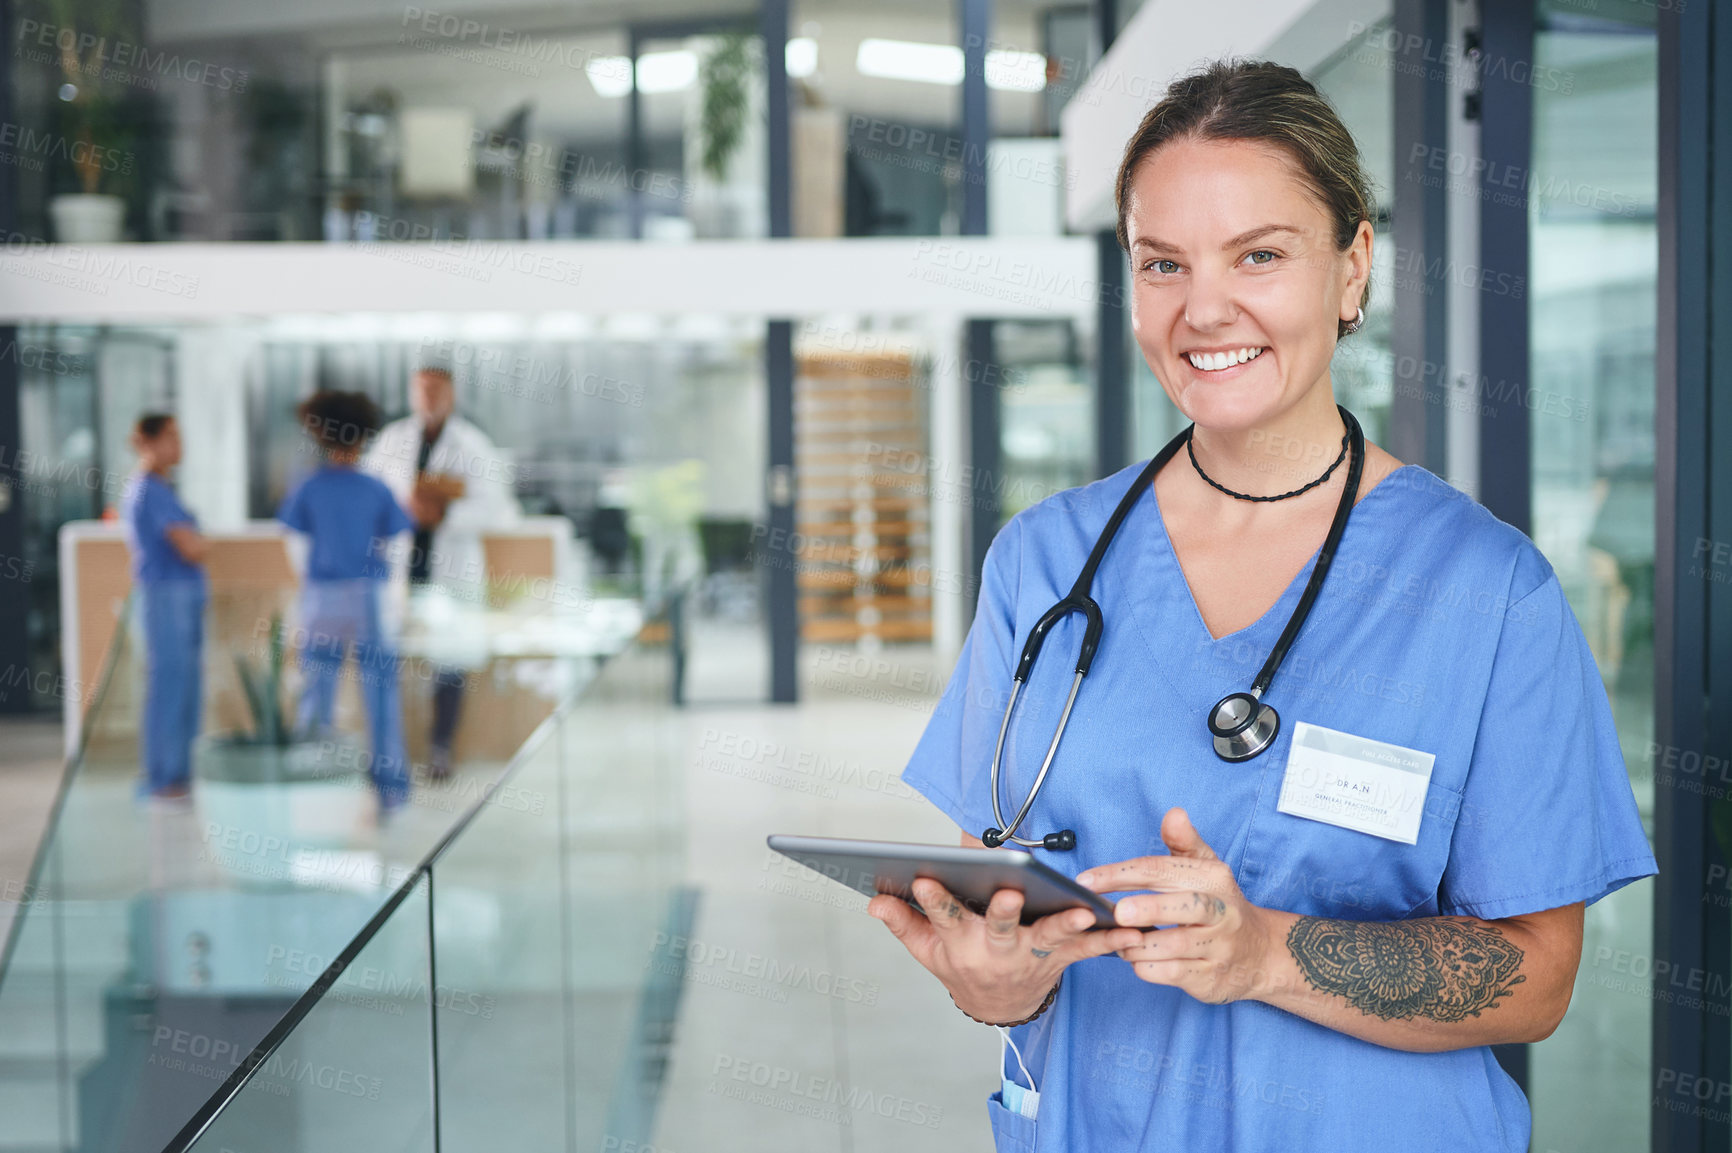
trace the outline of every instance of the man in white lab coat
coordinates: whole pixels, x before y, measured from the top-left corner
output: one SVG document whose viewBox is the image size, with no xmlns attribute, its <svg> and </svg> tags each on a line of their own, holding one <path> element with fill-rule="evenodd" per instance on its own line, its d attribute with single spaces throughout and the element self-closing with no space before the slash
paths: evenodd
<svg viewBox="0 0 1732 1153">
<path fill-rule="evenodd" d="M 400 584 L 406 577 L 412 598 L 424 593 L 443 594 L 474 611 L 484 605 L 486 578 L 482 533 L 516 522 L 520 513 L 512 492 L 512 465 L 481 430 L 455 413 L 455 390 L 451 372 L 438 366 L 418 368 L 409 387 L 412 415 L 386 425 L 363 461 L 364 469 L 386 482 L 417 526 L 411 546 L 399 548 L 392 557 L 394 576 Z M 450 775 L 452 748 L 460 713 L 465 676 L 464 664 L 435 662 L 430 772 L 435 779 Z"/>
</svg>

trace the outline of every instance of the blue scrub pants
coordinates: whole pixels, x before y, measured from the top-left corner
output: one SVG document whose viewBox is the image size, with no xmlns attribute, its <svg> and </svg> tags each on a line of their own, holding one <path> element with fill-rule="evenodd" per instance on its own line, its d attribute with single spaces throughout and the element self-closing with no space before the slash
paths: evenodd
<svg viewBox="0 0 1732 1153">
<path fill-rule="evenodd" d="M 369 580 L 308 582 L 303 593 L 301 626 L 306 639 L 301 656 L 306 679 L 297 721 L 303 733 L 330 728 L 339 679 L 349 651 L 353 650 L 371 735 L 370 775 L 384 809 L 396 808 L 408 799 L 410 780 L 400 707 L 398 656 L 381 631 L 379 605 L 380 583 Z"/>
<path fill-rule="evenodd" d="M 152 792 L 189 785 L 191 774 L 191 745 L 199 733 L 202 698 L 202 653 L 207 586 L 203 579 L 137 581 L 137 595 L 142 617 L 145 706 L 140 721 L 140 748 L 146 788 Z"/>
</svg>

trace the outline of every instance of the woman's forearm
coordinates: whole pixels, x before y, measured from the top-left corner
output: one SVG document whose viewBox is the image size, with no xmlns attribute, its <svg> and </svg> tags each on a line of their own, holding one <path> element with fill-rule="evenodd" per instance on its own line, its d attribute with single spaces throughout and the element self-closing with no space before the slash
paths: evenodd
<svg viewBox="0 0 1732 1153">
<path fill-rule="evenodd" d="M 1365 1041 L 1411 1051 L 1439 1051 L 1487 1044 L 1534 1041 L 1551 1034 L 1567 1007 L 1579 957 L 1580 905 L 1526 917 L 1487 922 L 1469 917 L 1434 917 L 1394 922 L 1360 922 L 1303 916 L 1269 910 L 1272 945 L 1268 970 L 1255 978 L 1251 997 Z M 1573 913 L 1576 945 L 1570 949 L 1568 925 L 1532 924 L 1540 919 L 1568 921 Z"/>
<path fill-rule="evenodd" d="M 194 528 L 187 524 L 181 523 L 168 526 L 165 534 L 171 545 L 188 564 L 202 564 L 208 554 L 209 548 L 208 540 Z"/>
</svg>

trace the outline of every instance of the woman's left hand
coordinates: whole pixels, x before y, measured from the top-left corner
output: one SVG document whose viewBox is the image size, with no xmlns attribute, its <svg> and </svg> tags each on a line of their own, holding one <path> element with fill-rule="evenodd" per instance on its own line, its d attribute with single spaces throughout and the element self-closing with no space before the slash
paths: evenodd
<svg viewBox="0 0 1732 1153">
<path fill-rule="evenodd" d="M 1139 945 L 1117 951 L 1141 979 L 1156 984 L 1178 987 L 1203 1003 L 1220 1004 L 1251 997 L 1265 982 L 1274 935 L 1266 910 L 1247 902 L 1229 869 L 1200 837 L 1182 808 L 1169 809 L 1161 823 L 1161 836 L 1170 854 L 1142 857 L 1086 870 L 1076 880 L 1099 893 L 1146 889 L 1152 892 L 1124 898 L 1116 903 L 1117 924 L 1146 930 Z"/>
</svg>

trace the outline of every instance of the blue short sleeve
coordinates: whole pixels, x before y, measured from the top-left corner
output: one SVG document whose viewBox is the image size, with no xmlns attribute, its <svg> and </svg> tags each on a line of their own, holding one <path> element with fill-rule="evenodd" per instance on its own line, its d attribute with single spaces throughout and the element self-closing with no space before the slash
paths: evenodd
<svg viewBox="0 0 1732 1153">
<path fill-rule="evenodd" d="M 122 502 L 122 513 L 132 554 L 132 567 L 135 578 L 150 580 L 202 578 L 202 569 L 186 561 L 168 536 L 168 530 L 177 525 L 197 526 L 197 521 L 184 506 L 168 484 L 148 474 L 134 476 Z"/>
<path fill-rule="evenodd" d="M 1440 912 L 1495 919 L 1597 900 L 1628 883 L 1658 871 L 1641 822 L 1598 668 L 1555 575 L 1547 573 L 1540 583 L 1509 606 L 1499 639 L 1440 894 Z"/>
<path fill-rule="evenodd" d="M 306 485 L 304 482 L 288 494 L 279 509 L 277 515 L 278 521 L 293 530 L 303 533 L 311 533 L 311 524 L 308 512 L 308 503 L 305 498 Z"/>
<path fill-rule="evenodd" d="M 167 484 L 153 483 L 146 487 L 141 504 L 141 527 L 147 527 L 153 537 L 165 537 L 168 528 L 180 524 L 196 525 L 195 520 L 180 502 L 171 488 Z"/>
<path fill-rule="evenodd" d="M 170 516 L 174 510 L 171 504 L 163 499 L 156 486 L 142 482 L 134 513 L 135 529 L 140 537 L 155 540 L 162 538 L 170 522 Z"/>
<path fill-rule="evenodd" d="M 995 537 L 985 559 L 976 614 L 948 685 L 901 777 L 953 819 L 964 833 L 975 837 L 994 824 L 989 792 L 991 758 L 1016 659 L 1014 614 L 1022 524 L 1015 519 Z"/>
</svg>

